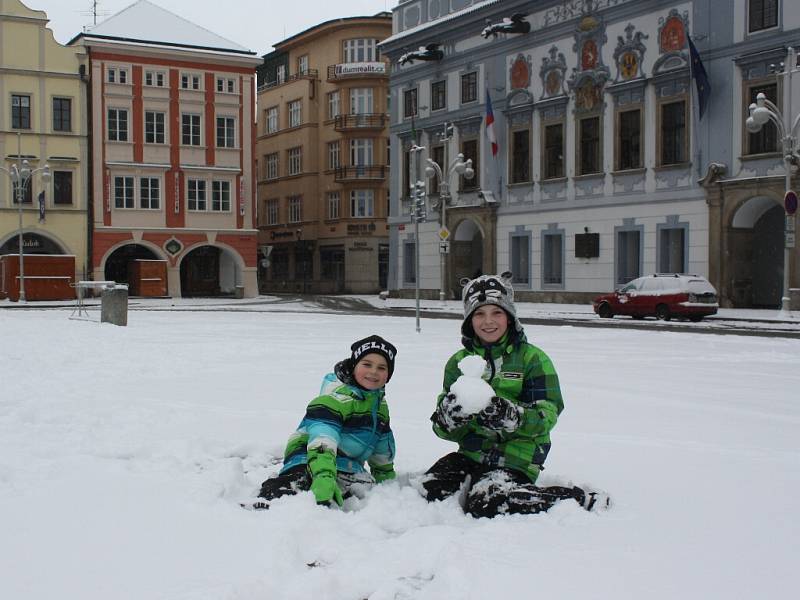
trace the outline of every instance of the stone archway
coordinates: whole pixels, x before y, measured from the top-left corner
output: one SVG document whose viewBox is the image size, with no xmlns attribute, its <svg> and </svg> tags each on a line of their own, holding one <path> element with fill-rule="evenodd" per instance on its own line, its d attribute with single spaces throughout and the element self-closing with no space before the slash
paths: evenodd
<svg viewBox="0 0 800 600">
<path fill-rule="evenodd" d="M 180 264 L 181 297 L 209 297 L 235 295 L 238 286 L 242 286 L 242 278 L 241 274 L 242 266 L 240 258 L 230 249 L 215 245 L 200 245 L 189 250 L 183 257 Z"/>
<path fill-rule="evenodd" d="M 728 246 L 730 254 L 731 300 L 734 306 L 741 307 L 776 308 L 780 306 L 783 275 L 783 208 L 768 196 L 756 196 L 748 199 L 741 204 L 733 215 L 728 233 Z"/>
<path fill-rule="evenodd" d="M 461 287 L 459 281 L 465 277 L 471 279 L 485 272 L 484 251 L 484 236 L 479 226 L 471 219 L 467 218 L 461 221 L 456 228 L 451 244 L 450 269 L 450 287 L 455 297 L 460 298 Z"/>
<path fill-rule="evenodd" d="M 134 243 L 130 243 L 119 247 L 111 253 L 105 261 L 104 272 L 104 280 L 130 284 L 129 269 L 129 265 L 132 261 L 139 260 L 156 260 L 161 259 L 155 252 L 146 246 Z"/>
<path fill-rule="evenodd" d="M 25 254 L 54 255 L 59 255 L 68 254 L 61 244 L 52 239 L 48 236 L 37 233 L 27 232 L 23 232 L 23 246 Z M 18 254 L 19 250 L 19 235 L 15 233 L 9 236 L 7 240 L 0 245 L 0 255 L 9 254 Z"/>
</svg>

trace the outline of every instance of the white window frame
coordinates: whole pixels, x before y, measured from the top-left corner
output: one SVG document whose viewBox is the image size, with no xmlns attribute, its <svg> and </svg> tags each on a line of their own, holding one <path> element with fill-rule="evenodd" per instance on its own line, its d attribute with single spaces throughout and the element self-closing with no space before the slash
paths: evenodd
<svg viewBox="0 0 800 600">
<path fill-rule="evenodd" d="M 341 148 L 339 140 L 332 142 L 328 142 L 328 167 L 331 171 L 337 168 L 341 165 Z"/>
<path fill-rule="evenodd" d="M 375 196 L 374 190 L 370 189 L 355 189 L 350 191 L 351 207 L 351 217 L 356 218 L 374 218 Z"/>
<path fill-rule="evenodd" d="M 274 225 L 278 224 L 279 214 L 279 199 L 268 199 L 266 202 L 266 211 L 267 225 Z"/>
<path fill-rule="evenodd" d="M 302 195 L 296 195 L 288 197 L 289 218 L 288 223 L 298 223 L 302 222 Z"/>
<path fill-rule="evenodd" d="M 276 133 L 279 128 L 278 116 L 279 118 L 278 106 L 273 106 L 266 109 L 266 134 Z"/>
<path fill-rule="evenodd" d="M 281 64 L 276 67 L 276 79 L 278 84 L 283 84 L 286 80 L 286 65 Z"/>
<path fill-rule="evenodd" d="M 159 177 L 139 177 L 139 208 L 143 210 L 160 210 L 161 202 L 161 182 Z"/>
<path fill-rule="evenodd" d="M 298 175 L 302 173 L 302 147 L 295 147 L 287 150 L 287 163 L 288 169 L 287 174 L 291 176 L 294 175 Z"/>
<path fill-rule="evenodd" d="M 108 141 L 119 142 L 127 142 L 129 129 L 128 124 L 128 109 L 124 108 L 107 108 L 107 127 Z M 124 123 L 124 127 L 119 126 Z M 113 128 L 112 123 L 115 125 Z"/>
<path fill-rule="evenodd" d="M 288 103 L 289 123 L 289 127 L 291 128 L 300 126 L 302 122 L 302 100 L 294 100 L 289 102 Z"/>
<path fill-rule="evenodd" d="M 119 175 L 114 177 L 114 209 L 125 210 L 135 209 L 135 177 L 128 175 Z M 118 193 L 121 188 L 122 192 L 121 197 Z M 120 182 L 122 184 L 120 189 Z"/>
<path fill-rule="evenodd" d="M 343 63 L 352 63 L 375 62 L 380 61 L 380 53 L 378 45 L 380 40 L 372 38 L 355 38 L 343 40 Z"/>
<path fill-rule="evenodd" d="M 374 109 L 373 88 L 351 88 L 350 93 L 350 114 L 370 114 L 374 113 Z"/>
<path fill-rule="evenodd" d="M 186 187 L 187 193 L 187 210 L 191 212 L 206 212 L 208 207 L 207 190 L 207 183 L 205 179 L 198 179 L 188 178 Z"/>
<path fill-rule="evenodd" d="M 182 113 L 181 118 L 181 145 L 185 146 L 194 147 L 202 146 L 202 117 L 200 114 L 190 113 Z M 188 134 L 189 140 L 187 144 L 186 137 Z M 188 117 L 189 122 L 185 121 Z M 194 142 L 196 138 L 197 143 Z"/>
<path fill-rule="evenodd" d="M 166 143 L 166 131 L 165 127 L 166 119 L 166 113 L 159 111 L 145 110 L 145 144 L 158 144 L 162 145 Z M 151 115 L 153 116 L 152 123 L 149 123 L 148 120 Z M 152 126 L 152 131 L 147 130 Z M 160 116 L 160 121 L 157 117 Z"/>
<path fill-rule="evenodd" d="M 165 74 L 163 71 L 159 71 L 147 70 L 144 77 L 144 85 L 150 87 L 164 87 L 165 81 Z"/>
<path fill-rule="evenodd" d="M 309 70 L 309 56 L 306 54 L 298 57 L 298 74 L 300 75 L 307 74 Z"/>
<path fill-rule="evenodd" d="M 279 176 L 279 155 L 277 152 L 266 155 L 266 179 L 277 179 Z"/>
<path fill-rule="evenodd" d="M 230 180 L 212 180 L 212 190 L 211 201 L 209 209 L 212 212 L 224 212 L 229 213 L 231 210 L 231 192 L 232 186 Z"/>
<path fill-rule="evenodd" d="M 373 163 L 373 151 L 374 147 L 373 140 L 369 138 L 357 138 L 350 141 L 350 162 L 351 166 L 371 166 Z"/>
<path fill-rule="evenodd" d="M 200 91 L 202 90 L 202 78 L 199 74 L 193 73 L 182 73 L 180 82 L 181 84 L 181 89 L 187 90 Z"/>
<path fill-rule="evenodd" d="M 341 114 L 341 102 L 340 98 L 341 98 L 339 90 L 337 90 L 328 94 L 328 119 L 334 119 Z"/>
<path fill-rule="evenodd" d="M 340 219 L 340 200 L 341 202 L 340 194 L 337 190 L 333 192 L 327 192 L 327 218 L 331 220 Z"/>
<path fill-rule="evenodd" d="M 216 117 L 216 144 L 218 148 L 236 148 L 236 118 L 231 116 L 222 115 Z M 220 123 L 222 120 L 223 136 L 220 140 Z"/>
</svg>

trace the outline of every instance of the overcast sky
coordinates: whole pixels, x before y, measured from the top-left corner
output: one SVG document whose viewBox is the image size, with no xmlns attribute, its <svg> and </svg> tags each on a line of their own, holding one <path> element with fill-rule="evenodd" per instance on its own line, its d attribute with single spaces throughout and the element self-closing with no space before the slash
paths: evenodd
<svg viewBox="0 0 800 600">
<path fill-rule="evenodd" d="M 149 0 L 154 3 L 251 50 L 261 54 L 271 51 L 273 44 L 322 22 L 341 17 L 373 15 L 396 6 L 398 0 Z M 59 42 L 65 43 L 82 31 L 84 26 L 92 26 L 92 0 L 21 0 L 32 9 L 45 11 L 50 21 L 49 25 Z M 132 4 L 136 0 L 98 0 L 97 5 L 98 23 Z"/>
</svg>

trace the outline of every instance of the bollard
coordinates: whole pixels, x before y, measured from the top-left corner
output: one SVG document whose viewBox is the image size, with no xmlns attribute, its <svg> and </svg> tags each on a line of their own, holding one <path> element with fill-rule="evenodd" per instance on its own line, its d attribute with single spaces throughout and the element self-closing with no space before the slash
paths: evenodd
<svg viewBox="0 0 800 600">
<path fill-rule="evenodd" d="M 112 288 L 103 289 L 101 303 L 101 322 L 105 322 L 120 326 L 127 326 L 128 300 L 128 287 L 125 285 L 117 285 Z"/>
</svg>

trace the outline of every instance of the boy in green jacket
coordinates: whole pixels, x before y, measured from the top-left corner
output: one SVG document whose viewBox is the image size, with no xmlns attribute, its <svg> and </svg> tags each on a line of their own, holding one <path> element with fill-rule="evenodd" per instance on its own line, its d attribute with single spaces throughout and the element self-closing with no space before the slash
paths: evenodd
<svg viewBox="0 0 800 600">
<path fill-rule="evenodd" d="M 463 347 L 449 359 L 445 368 L 443 390 L 438 398 L 437 407 L 431 418 L 435 434 L 440 438 L 458 443 L 458 450 L 441 458 L 427 471 L 422 484 L 428 501 L 441 500 L 458 492 L 468 479 L 464 511 L 475 517 L 492 517 L 498 514 L 526 514 L 546 511 L 558 500 L 573 499 L 588 510 L 608 506 L 608 496 L 599 492 L 589 492 L 577 487 L 537 487 L 535 483 L 550 449 L 550 433 L 564 407 L 557 374 L 551 360 L 541 349 L 528 343 L 516 314 L 510 272 L 499 275 L 483 275 L 471 281 L 463 280 L 464 319 L 461 330 Z M 476 414 L 469 414 L 450 388 L 462 374 L 457 364 L 470 354 L 481 356 L 486 362 L 483 377 L 495 392 L 489 404 Z"/>
</svg>

